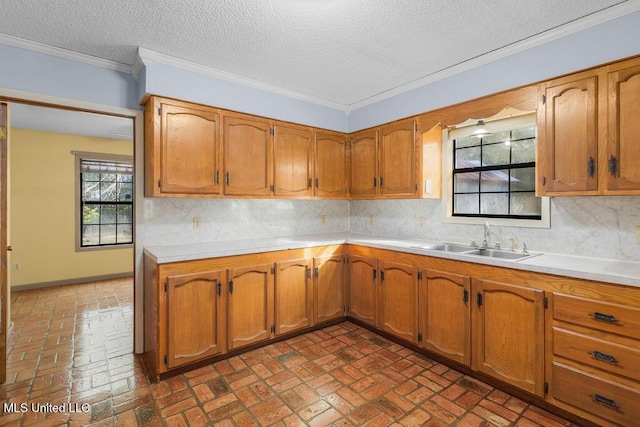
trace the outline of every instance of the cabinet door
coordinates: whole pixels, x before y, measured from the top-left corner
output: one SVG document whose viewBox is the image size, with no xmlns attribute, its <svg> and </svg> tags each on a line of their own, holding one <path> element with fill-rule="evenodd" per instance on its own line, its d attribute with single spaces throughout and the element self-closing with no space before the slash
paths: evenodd
<svg viewBox="0 0 640 427">
<path fill-rule="evenodd" d="M 378 305 L 378 280 L 377 259 L 355 255 L 350 257 L 349 262 L 350 267 L 349 270 L 349 313 L 351 317 L 371 325 L 377 327 L 378 323 L 377 307 Z"/>
<path fill-rule="evenodd" d="M 167 277 L 167 368 L 173 368 L 223 352 L 224 335 L 221 319 L 221 297 L 223 274 L 222 270 L 209 272 L 173 275 Z"/>
<path fill-rule="evenodd" d="M 470 331 L 471 327 L 470 276 L 432 270 L 427 270 L 423 272 L 419 295 L 420 319 L 422 339 L 422 345 L 426 348 L 469 367 L 471 359 L 470 348 L 471 340 Z"/>
<path fill-rule="evenodd" d="M 341 134 L 322 132 L 315 133 L 315 196 L 320 198 L 343 199 L 348 196 L 348 179 L 347 144 L 345 135 Z"/>
<path fill-rule="evenodd" d="M 274 283 L 272 270 L 273 264 L 265 264 L 240 268 L 228 269 L 228 276 L 229 281 L 227 285 L 228 297 L 228 324 L 229 348 L 233 349 L 270 338 L 272 334 L 274 297 L 273 296 L 273 287 Z"/>
<path fill-rule="evenodd" d="M 271 126 L 269 121 L 255 118 L 230 116 L 225 116 L 223 120 L 224 158 L 225 182 L 224 191 L 225 195 L 244 196 L 267 196 L 271 194 L 272 180 L 272 153 Z"/>
<path fill-rule="evenodd" d="M 312 132 L 306 127 L 276 125 L 274 129 L 274 195 L 292 198 L 312 197 L 312 153 L 313 145 Z"/>
<path fill-rule="evenodd" d="M 405 340 L 417 343 L 418 322 L 417 303 L 418 299 L 417 276 L 417 268 L 409 265 L 386 261 L 380 261 L 380 280 L 381 296 L 380 301 L 382 330 Z"/>
<path fill-rule="evenodd" d="M 317 323 L 343 317 L 345 316 L 344 256 L 340 255 L 327 256 L 314 258 L 315 296 L 315 310 L 314 323 Z"/>
<path fill-rule="evenodd" d="M 378 134 L 376 130 L 371 130 L 354 134 L 351 138 L 351 165 L 350 169 L 351 177 L 351 184 L 350 193 L 352 198 L 359 199 L 374 198 L 378 193 Z"/>
<path fill-rule="evenodd" d="M 382 127 L 380 131 L 380 171 L 379 184 L 381 197 L 414 197 L 417 193 L 416 135 L 415 122 L 412 120 Z"/>
<path fill-rule="evenodd" d="M 160 143 L 160 173 L 158 185 L 161 193 L 186 194 L 218 194 L 220 190 L 219 151 L 219 116 L 215 110 L 203 107 L 199 108 L 174 105 L 163 101 L 160 105 L 161 120 Z"/>
<path fill-rule="evenodd" d="M 477 279 L 476 307 L 474 314 L 474 347 L 473 368 L 539 396 L 543 396 L 544 370 L 544 308 L 543 304 L 544 292 L 540 290 Z"/>
<path fill-rule="evenodd" d="M 311 289 L 311 261 L 306 259 L 276 263 L 275 280 L 275 333 L 277 335 L 303 328 L 312 325 L 312 305 L 313 301 Z"/>
<path fill-rule="evenodd" d="M 544 158 L 544 166 L 539 174 L 542 178 L 542 191 L 548 194 L 560 194 L 573 192 L 594 191 L 598 189 L 597 178 L 598 129 L 597 112 L 597 77 L 593 76 L 548 87 L 545 96 L 545 115 L 544 136 L 540 143 L 540 152 Z"/>
<path fill-rule="evenodd" d="M 609 90 L 608 95 L 609 115 L 608 132 L 609 136 L 607 158 L 608 163 L 607 184 L 607 189 L 614 192 L 629 194 L 640 194 L 640 60 L 634 60 L 635 65 L 609 73 Z"/>
</svg>

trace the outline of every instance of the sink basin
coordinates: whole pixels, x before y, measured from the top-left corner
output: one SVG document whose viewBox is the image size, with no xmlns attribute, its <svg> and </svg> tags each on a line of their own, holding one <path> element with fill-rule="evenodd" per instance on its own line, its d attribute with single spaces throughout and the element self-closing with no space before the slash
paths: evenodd
<svg viewBox="0 0 640 427">
<path fill-rule="evenodd" d="M 438 243 L 434 244 L 415 245 L 411 247 L 423 249 L 440 251 L 449 252 L 465 252 L 469 251 L 473 249 L 471 246 L 459 244 L 447 243 Z"/>
<path fill-rule="evenodd" d="M 466 252 L 466 254 L 471 255 L 475 255 L 480 256 L 497 258 L 515 260 L 521 259 L 533 256 L 532 254 L 527 254 L 519 252 L 503 251 L 504 250 L 491 249 L 485 248 L 487 249 L 478 249 Z"/>
</svg>

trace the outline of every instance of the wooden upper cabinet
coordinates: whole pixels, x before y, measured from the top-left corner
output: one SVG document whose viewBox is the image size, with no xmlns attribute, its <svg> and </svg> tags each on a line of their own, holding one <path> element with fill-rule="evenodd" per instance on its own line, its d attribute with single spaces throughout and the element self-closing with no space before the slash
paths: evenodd
<svg viewBox="0 0 640 427">
<path fill-rule="evenodd" d="M 314 323 L 345 317 L 345 296 L 344 255 L 331 255 L 314 258 L 314 280 L 315 306 Z"/>
<path fill-rule="evenodd" d="M 579 74 L 583 77 L 573 76 L 553 81 L 546 88 L 544 95 L 544 114 L 542 127 L 539 131 L 539 154 L 538 177 L 541 185 L 539 192 L 543 195 L 558 195 L 583 194 L 587 191 L 594 195 L 598 188 L 598 77 L 596 72 Z"/>
<path fill-rule="evenodd" d="M 275 268 L 275 331 L 276 335 L 294 331 L 306 327 L 311 326 L 313 322 L 313 296 L 311 284 L 311 260 L 304 259 L 281 262 L 277 262 Z"/>
<path fill-rule="evenodd" d="M 145 106 L 145 192 L 146 196 L 217 195 L 220 191 L 220 150 L 219 137 L 220 117 L 216 109 L 157 97 L 150 97 Z"/>
<path fill-rule="evenodd" d="M 379 177 L 380 197 L 416 197 L 418 192 L 417 179 L 416 146 L 416 124 L 414 120 L 408 120 L 380 127 L 379 147 L 380 153 Z"/>
<path fill-rule="evenodd" d="M 273 153 L 271 133 L 271 124 L 270 120 L 239 114 L 232 114 L 223 116 L 223 131 L 224 177 L 224 194 L 234 196 L 268 196 L 272 194 L 272 157 Z"/>
<path fill-rule="evenodd" d="M 346 137 L 343 133 L 323 132 L 315 132 L 314 160 L 315 164 L 315 177 L 314 184 L 316 197 L 330 199 L 344 199 L 348 197 L 348 154 Z"/>
<path fill-rule="evenodd" d="M 350 189 L 351 198 L 356 199 L 369 199 L 374 198 L 379 194 L 378 181 L 378 132 L 374 129 L 352 134 L 350 140 L 350 146 L 351 150 L 350 161 L 351 186 Z"/>
<path fill-rule="evenodd" d="M 379 260 L 380 270 L 380 286 L 381 292 L 380 305 L 380 317 L 381 329 L 407 341 L 417 343 L 418 323 L 418 295 L 417 280 L 418 272 L 415 266 L 392 262 Z"/>
<path fill-rule="evenodd" d="M 611 66 L 608 76 L 608 135 L 606 159 L 607 164 L 606 187 L 609 192 L 617 194 L 640 194 L 640 59 L 636 59 Z"/>
<path fill-rule="evenodd" d="M 425 270 L 422 274 L 422 279 L 419 285 L 419 302 L 421 341 L 422 346 L 434 352 L 470 367 L 471 355 L 471 290 L 470 286 L 471 280 L 469 276 L 433 270 Z"/>
<path fill-rule="evenodd" d="M 229 349 L 233 349 L 271 338 L 273 326 L 273 316 L 274 298 L 273 294 L 274 278 L 272 273 L 273 263 L 229 269 L 227 275 L 229 281 L 227 285 L 228 299 L 227 309 L 228 323 L 228 341 Z"/>
<path fill-rule="evenodd" d="M 312 196 L 313 174 L 312 165 L 313 145 L 313 134 L 310 129 L 300 126 L 277 124 L 274 128 L 274 195 L 279 197 L 298 198 L 308 198 Z"/>
<path fill-rule="evenodd" d="M 349 257 L 349 315 L 356 319 L 376 327 L 378 326 L 378 264 L 375 258 L 354 255 Z"/>
<path fill-rule="evenodd" d="M 542 397 L 544 397 L 544 294 L 542 290 L 478 279 L 473 322 L 474 332 L 473 368 L 524 390 Z"/>
<path fill-rule="evenodd" d="M 224 349 L 225 340 L 224 335 L 221 298 L 223 275 L 221 270 L 208 272 L 172 275 L 167 277 L 167 356 L 166 360 L 167 368 L 172 368 L 221 353 Z"/>
</svg>

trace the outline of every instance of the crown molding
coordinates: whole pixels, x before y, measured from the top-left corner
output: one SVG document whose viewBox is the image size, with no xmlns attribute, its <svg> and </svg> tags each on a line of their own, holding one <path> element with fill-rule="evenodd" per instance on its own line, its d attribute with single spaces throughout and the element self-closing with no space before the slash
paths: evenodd
<svg viewBox="0 0 640 427">
<path fill-rule="evenodd" d="M 348 105 L 306 94 L 249 78 L 230 73 L 163 54 L 143 47 L 138 47 L 138 59 L 133 67 L 134 75 L 138 79 L 142 66 L 149 66 L 157 63 L 219 79 L 266 91 L 272 93 L 307 102 L 312 103 L 339 110 L 347 113 Z"/>
<path fill-rule="evenodd" d="M 418 79 L 348 105 L 348 112 L 353 111 L 392 97 L 421 87 L 489 63 L 575 33 L 640 10 L 640 0 L 627 0 L 626 2 L 616 5 L 544 32 L 522 40 L 436 72 Z"/>
<path fill-rule="evenodd" d="M 85 54 L 44 44 L 15 37 L 3 34 L 0 34 L 0 43 L 32 51 L 85 64 L 107 69 L 124 73 L 131 74 L 133 69 L 130 65 L 108 60 Z"/>
</svg>

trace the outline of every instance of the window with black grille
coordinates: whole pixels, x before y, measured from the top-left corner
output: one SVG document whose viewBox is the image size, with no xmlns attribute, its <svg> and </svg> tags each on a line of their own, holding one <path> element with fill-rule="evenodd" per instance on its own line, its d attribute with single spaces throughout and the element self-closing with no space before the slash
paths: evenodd
<svg viewBox="0 0 640 427">
<path fill-rule="evenodd" d="M 131 161 L 125 161 L 117 157 L 117 159 L 104 159 L 79 158 L 80 188 L 80 237 L 79 247 L 84 248 L 123 245 L 129 245 L 133 243 L 133 166 Z"/>
<path fill-rule="evenodd" d="M 462 217 L 507 218 L 541 220 L 541 199 L 535 196 L 535 162 L 536 130 L 534 125 L 521 128 L 477 136 L 470 136 L 454 139 L 453 146 L 453 172 L 452 215 Z"/>
</svg>

